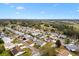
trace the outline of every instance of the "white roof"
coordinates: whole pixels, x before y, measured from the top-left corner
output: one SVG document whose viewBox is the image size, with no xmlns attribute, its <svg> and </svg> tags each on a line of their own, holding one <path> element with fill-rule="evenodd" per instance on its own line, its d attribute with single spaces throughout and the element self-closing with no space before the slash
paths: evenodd
<svg viewBox="0 0 79 59">
<path fill-rule="evenodd" d="M 41 47 L 45 45 L 46 43 L 45 41 L 41 46 Z"/>
<path fill-rule="evenodd" d="M 19 47 L 22 49 L 27 48 L 26 46 L 21 46 L 23 47 Z"/>
<path fill-rule="evenodd" d="M 20 55 L 24 53 L 24 51 L 20 51 L 22 52 L 18 52 L 15 56 L 16 56 Z"/>
<path fill-rule="evenodd" d="M 23 45 L 21 42 L 20 44 L 16 44 L 19 46 Z"/>
<path fill-rule="evenodd" d="M 10 43 L 11 41 L 12 40 L 8 37 L 4 37 L 1 39 L 5 42 L 3 43 Z"/>
<path fill-rule="evenodd" d="M 72 51 L 76 51 L 77 47 L 78 48 L 76 45 L 72 44 L 69 44 L 65 46 L 67 47 L 67 49 Z"/>
<path fill-rule="evenodd" d="M 11 43 L 8 43 L 4 44 L 4 45 L 6 49 L 10 49 L 14 47 L 15 47 L 15 45 Z"/>
</svg>

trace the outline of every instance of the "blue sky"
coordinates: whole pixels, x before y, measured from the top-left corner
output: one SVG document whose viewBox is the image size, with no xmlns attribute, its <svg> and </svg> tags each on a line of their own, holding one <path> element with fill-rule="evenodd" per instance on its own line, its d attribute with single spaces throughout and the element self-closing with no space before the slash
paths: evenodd
<svg viewBox="0 0 79 59">
<path fill-rule="evenodd" d="M 8 3 L 0 3 L 0 19 L 79 19 L 79 4 L 77 3 L 71 3 L 73 4 L 69 3 L 71 4 L 65 3 L 12 3 L 14 4 Z"/>
</svg>

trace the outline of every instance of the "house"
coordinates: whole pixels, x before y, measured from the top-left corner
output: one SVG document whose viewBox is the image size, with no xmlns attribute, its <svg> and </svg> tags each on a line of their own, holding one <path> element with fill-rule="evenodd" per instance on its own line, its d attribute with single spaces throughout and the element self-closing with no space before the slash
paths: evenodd
<svg viewBox="0 0 79 59">
<path fill-rule="evenodd" d="M 9 49 L 13 48 L 15 45 L 12 43 L 5 43 L 4 46 L 6 50 Z"/>
<path fill-rule="evenodd" d="M 11 43 L 11 41 L 10 37 L 8 37 L 4 36 L 3 38 L 2 36 L 2 40 L 5 42 L 3 43 Z"/>
<path fill-rule="evenodd" d="M 57 37 L 59 36 L 59 34 L 54 32 L 52 32 L 51 35 Z"/>
<path fill-rule="evenodd" d="M 23 36 L 27 39 L 32 39 L 34 38 L 30 35 L 27 34 Z"/>
<path fill-rule="evenodd" d="M 4 37 L 4 33 L 2 33 L 4 32 L 0 33 L 0 38 L 3 38 Z"/>
<path fill-rule="evenodd" d="M 45 42 L 37 39 L 38 40 L 34 41 L 35 43 L 41 46 L 41 45 Z"/>
<path fill-rule="evenodd" d="M 65 39 L 63 38 L 67 38 L 66 37 L 65 35 L 61 35 L 60 33 L 59 38 Z"/>
<path fill-rule="evenodd" d="M 29 40 L 27 41 L 26 41 L 29 45 L 33 43 L 33 40 Z"/>
<path fill-rule="evenodd" d="M 41 47 L 45 45 L 46 43 L 45 41 L 41 46 Z"/>
<path fill-rule="evenodd" d="M 46 42 L 50 42 L 54 39 L 50 38 L 45 39 Z"/>
<path fill-rule="evenodd" d="M 79 49 L 76 45 L 72 44 L 68 44 L 64 46 L 70 51 L 77 51 Z"/>
<path fill-rule="evenodd" d="M 55 43 L 56 43 L 56 42 L 55 38 L 54 40 L 51 41 Z"/>
<path fill-rule="evenodd" d="M 38 35 L 38 37 L 43 38 L 44 38 L 42 33 Z"/>
<path fill-rule="evenodd" d="M 34 31 L 35 32 L 30 33 L 35 36 L 39 34 L 39 33 Z"/>
<path fill-rule="evenodd" d="M 19 55 L 23 53 L 20 47 L 18 46 L 13 47 L 11 50 L 10 50 L 13 55 Z"/>
</svg>

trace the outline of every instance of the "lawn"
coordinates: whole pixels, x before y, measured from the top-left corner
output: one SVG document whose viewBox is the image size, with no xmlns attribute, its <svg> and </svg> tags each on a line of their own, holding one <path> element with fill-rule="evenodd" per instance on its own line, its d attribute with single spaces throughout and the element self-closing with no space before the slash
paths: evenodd
<svg viewBox="0 0 79 59">
<path fill-rule="evenodd" d="M 43 46 L 50 47 L 51 47 L 51 45 L 55 44 L 52 42 L 48 42 Z"/>
<path fill-rule="evenodd" d="M 56 56 L 57 53 L 54 47 L 50 47 L 55 43 L 50 42 L 46 42 L 48 43 L 43 46 L 39 48 L 41 49 L 39 49 L 41 54 L 43 55 L 41 56 Z"/>
<path fill-rule="evenodd" d="M 76 29 L 74 30 L 79 31 L 79 24 L 75 23 L 71 25 L 68 26 L 72 26 L 76 28 Z"/>
<path fill-rule="evenodd" d="M 25 52 L 19 56 L 31 56 L 32 54 L 30 49 L 28 48 L 23 49 Z"/>
<path fill-rule="evenodd" d="M 77 56 L 79 55 L 75 52 L 69 52 L 73 55 L 71 56 Z"/>
<path fill-rule="evenodd" d="M 9 50 L 5 50 L 4 45 L 2 44 L 0 44 L 0 56 L 11 56 L 12 55 L 10 51 Z"/>
<path fill-rule="evenodd" d="M 0 55 L 1 56 L 12 56 L 11 52 L 8 50 L 4 50 L 6 51 L 3 51 Z"/>
<path fill-rule="evenodd" d="M 16 43 L 20 43 L 20 40 L 19 39 L 15 39 L 11 42 L 15 44 Z"/>
</svg>

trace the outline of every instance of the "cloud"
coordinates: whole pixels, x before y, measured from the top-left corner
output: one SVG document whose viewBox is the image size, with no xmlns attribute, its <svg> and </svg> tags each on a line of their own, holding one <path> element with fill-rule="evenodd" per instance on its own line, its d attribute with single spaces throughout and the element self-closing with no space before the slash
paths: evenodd
<svg viewBox="0 0 79 59">
<path fill-rule="evenodd" d="M 15 8 L 18 10 L 24 10 L 25 8 L 20 6 Z"/>
</svg>

